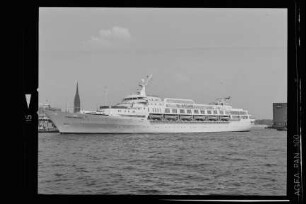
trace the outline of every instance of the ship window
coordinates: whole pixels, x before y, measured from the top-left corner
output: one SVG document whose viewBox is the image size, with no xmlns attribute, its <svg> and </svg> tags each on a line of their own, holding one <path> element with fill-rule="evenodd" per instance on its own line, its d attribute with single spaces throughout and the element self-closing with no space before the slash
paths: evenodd
<svg viewBox="0 0 306 204">
<path fill-rule="evenodd" d="M 224 112 L 220 110 L 220 114 L 222 114 L 223 116 Z"/>
<path fill-rule="evenodd" d="M 201 110 L 201 112 L 200 110 L 201 114 L 205 114 L 205 110 Z"/>
<path fill-rule="evenodd" d="M 231 111 L 231 114 L 235 115 L 239 115 L 239 111 Z"/>
<path fill-rule="evenodd" d="M 170 109 L 168 108 L 166 108 L 165 111 L 165 113 L 170 113 Z"/>
<path fill-rule="evenodd" d="M 180 109 L 180 113 L 185 113 L 185 110 L 184 109 Z"/>
<path fill-rule="evenodd" d="M 212 114 L 211 110 L 209 110 L 208 109 L 207 114 Z"/>
<path fill-rule="evenodd" d="M 218 114 L 218 111 L 216 110 L 213 111 L 214 114 Z"/>
<path fill-rule="evenodd" d="M 194 110 L 194 114 L 198 114 L 200 112 L 198 110 Z"/>
<path fill-rule="evenodd" d="M 172 109 L 172 113 L 177 113 L 177 109 Z"/>
<path fill-rule="evenodd" d="M 191 114 L 191 110 L 188 109 L 187 112 L 189 114 Z"/>
</svg>

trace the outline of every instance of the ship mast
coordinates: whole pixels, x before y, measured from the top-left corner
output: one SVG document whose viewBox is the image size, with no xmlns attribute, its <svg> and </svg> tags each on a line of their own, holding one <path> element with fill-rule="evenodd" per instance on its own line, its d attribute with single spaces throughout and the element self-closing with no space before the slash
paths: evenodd
<svg viewBox="0 0 306 204">
<path fill-rule="evenodd" d="M 106 107 L 108 103 L 108 97 L 107 99 L 108 93 L 108 88 L 106 85 L 104 88 L 104 99 L 105 101 L 104 102 Z"/>
<path fill-rule="evenodd" d="M 142 96 L 146 96 L 146 92 L 145 89 L 152 77 L 152 73 L 151 75 L 149 75 L 145 78 L 147 79 L 141 79 L 141 82 L 139 84 L 139 88 L 137 92 L 137 94 Z"/>
<path fill-rule="evenodd" d="M 218 105 L 228 105 L 228 101 L 229 101 L 231 97 L 229 96 L 227 97 L 221 98 L 217 98 L 215 102 L 214 102 L 211 104 Z"/>
</svg>

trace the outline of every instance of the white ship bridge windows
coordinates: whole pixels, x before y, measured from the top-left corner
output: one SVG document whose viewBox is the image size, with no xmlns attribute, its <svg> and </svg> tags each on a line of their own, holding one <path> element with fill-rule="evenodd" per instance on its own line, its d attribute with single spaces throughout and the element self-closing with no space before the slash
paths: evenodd
<svg viewBox="0 0 306 204">
<path fill-rule="evenodd" d="M 167 98 L 163 100 L 167 103 L 172 103 L 187 104 L 195 104 L 195 102 L 193 100 L 189 99 L 177 99 L 171 98 Z"/>
<path fill-rule="evenodd" d="M 143 97 L 127 97 L 123 99 L 123 101 L 127 101 L 136 100 L 140 100 L 145 98 Z"/>
<path fill-rule="evenodd" d="M 177 113 L 177 109 L 172 109 L 172 113 L 176 113 L 175 114 Z"/>
<path fill-rule="evenodd" d="M 239 111 L 230 111 L 231 115 L 239 115 Z"/>
<path fill-rule="evenodd" d="M 220 110 L 219 112 L 222 116 L 224 113 L 224 111 Z"/>
<path fill-rule="evenodd" d="M 168 108 L 166 108 L 165 111 L 165 113 L 170 113 L 170 109 Z"/>
<path fill-rule="evenodd" d="M 207 114 L 212 114 L 212 111 L 211 110 L 207 110 Z"/>
<path fill-rule="evenodd" d="M 231 115 L 247 115 L 247 111 L 230 111 Z"/>
<path fill-rule="evenodd" d="M 243 115 L 248 115 L 248 112 L 246 111 L 240 111 L 240 113 L 238 114 Z"/>
<path fill-rule="evenodd" d="M 184 109 L 180 109 L 180 113 L 183 114 L 185 113 L 185 110 Z"/>
<path fill-rule="evenodd" d="M 161 108 L 153 108 L 153 112 L 157 113 L 161 113 Z"/>
<path fill-rule="evenodd" d="M 213 114 L 217 115 L 218 113 L 218 111 L 217 110 L 213 110 Z"/>
<path fill-rule="evenodd" d="M 194 110 L 194 114 L 199 114 L 199 110 Z"/>
<path fill-rule="evenodd" d="M 162 100 L 160 98 L 156 97 L 149 96 L 151 97 L 147 97 L 147 100 L 156 102 L 160 102 Z"/>
<path fill-rule="evenodd" d="M 189 109 L 187 109 L 187 114 L 192 114 L 191 110 Z"/>
<path fill-rule="evenodd" d="M 205 114 L 205 110 L 201 110 L 201 112 L 200 110 L 201 114 Z"/>
</svg>

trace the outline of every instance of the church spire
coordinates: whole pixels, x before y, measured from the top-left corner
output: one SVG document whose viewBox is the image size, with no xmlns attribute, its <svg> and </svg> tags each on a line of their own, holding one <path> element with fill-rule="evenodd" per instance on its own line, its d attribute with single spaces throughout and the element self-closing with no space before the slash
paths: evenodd
<svg viewBox="0 0 306 204">
<path fill-rule="evenodd" d="M 77 81 L 76 89 L 76 93 L 74 99 L 74 113 L 80 112 L 80 99 L 78 89 L 78 83 Z"/>
</svg>

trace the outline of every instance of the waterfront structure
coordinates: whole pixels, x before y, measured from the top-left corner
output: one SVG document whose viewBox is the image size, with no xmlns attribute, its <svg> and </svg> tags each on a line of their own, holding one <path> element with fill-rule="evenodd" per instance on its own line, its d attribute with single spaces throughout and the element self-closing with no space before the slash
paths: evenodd
<svg viewBox="0 0 306 204">
<path fill-rule="evenodd" d="M 253 125 L 254 121 L 248 111 L 238 108 L 234 108 L 227 103 L 230 97 L 217 99 L 215 102 L 208 104 L 199 104 L 190 99 L 172 98 L 162 98 L 155 96 L 146 96 L 146 87 L 151 79 L 152 75 L 143 80 L 139 83 L 139 88 L 136 93 L 126 97 L 118 104 L 111 106 L 102 106 L 96 111 L 81 111 L 78 113 L 67 113 L 59 111 L 46 110 L 46 114 L 54 123 L 61 133 L 177 133 L 200 132 L 214 132 L 237 131 L 249 131 Z"/>
<path fill-rule="evenodd" d="M 287 103 L 273 103 L 273 125 L 272 127 L 276 129 L 287 129 Z"/>
<path fill-rule="evenodd" d="M 80 98 L 78 88 L 78 83 L 77 81 L 76 89 L 76 93 L 74 99 L 74 113 L 76 113 L 80 112 Z"/>
<path fill-rule="evenodd" d="M 46 116 L 45 111 L 47 109 L 51 109 L 51 106 L 48 104 L 44 104 L 40 106 L 39 105 L 38 112 L 38 128 L 39 132 L 51 132 L 58 131 L 57 129 L 51 120 Z M 56 111 L 61 111 L 61 109 L 55 108 L 52 109 Z"/>
</svg>

